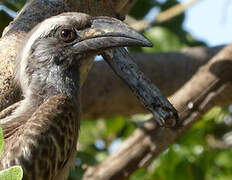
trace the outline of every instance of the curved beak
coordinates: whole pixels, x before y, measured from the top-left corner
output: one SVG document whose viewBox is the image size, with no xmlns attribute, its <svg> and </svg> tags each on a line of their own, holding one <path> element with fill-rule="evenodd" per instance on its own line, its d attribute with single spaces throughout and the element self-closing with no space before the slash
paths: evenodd
<svg viewBox="0 0 232 180">
<path fill-rule="evenodd" d="M 113 18 L 107 17 L 96 17 L 91 20 L 91 22 L 90 27 L 80 31 L 79 34 L 79 41 L 73 46 L 78 53 L 80 53 L 92 51 L 99 51 L 114 47 L 133 46 L 146 46 L 151 47 L 152 43 L 146 38 L 119 20 Z"/>
</svg>

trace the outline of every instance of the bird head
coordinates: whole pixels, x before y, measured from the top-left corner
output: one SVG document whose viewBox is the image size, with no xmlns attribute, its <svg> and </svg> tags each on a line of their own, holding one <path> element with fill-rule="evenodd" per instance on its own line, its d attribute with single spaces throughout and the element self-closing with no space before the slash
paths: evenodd
<svg viewBox="0 0 232 180">
<path fill-rule="evenodd" d="M 93 63 L 93 57 L 103 50 L 114 47 L 131 46 L 151 46 L 152 44 L 144 37 L 117 19 L 106 17 L 92 17 L 86 14 L 73 12 L 71 13 L 64 13 L 50 18 L 37 25 L 28 35 L 21 47 L 18 55 L 16 67 L 16 79 L 19 83 L 22 89 L 24 96 L 29 93 L 33 92 L 41 96 L 45 95 L 48 96 L 57 93 L 65 93 L 69 95 L 76 91 L 76 88 L 80 88 L 84 81 Z"/>
</svg>

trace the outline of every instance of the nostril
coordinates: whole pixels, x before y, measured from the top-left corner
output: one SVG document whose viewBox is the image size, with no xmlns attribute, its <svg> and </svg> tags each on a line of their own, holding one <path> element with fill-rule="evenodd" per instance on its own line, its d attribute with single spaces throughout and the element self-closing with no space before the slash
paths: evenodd
<svg viewBox="0 0 232 180">
<path fill-rule="evenodd" d="M 122 21 L 126 20 L 125 19 L 125 15 L 120 15 L 122 14 L 118 13 L 116 14 L 116 18 Z"/>
<path fill-rule="evenodd" d="M 92 24 L 92 21 L 88 21 L 85 27 L 86 28 L 91 28 Z"/>
</svg>

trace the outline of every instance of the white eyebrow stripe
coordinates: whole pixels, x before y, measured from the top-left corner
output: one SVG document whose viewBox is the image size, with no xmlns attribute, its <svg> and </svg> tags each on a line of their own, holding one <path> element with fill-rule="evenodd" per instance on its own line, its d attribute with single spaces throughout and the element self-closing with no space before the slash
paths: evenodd
<svg viewBox="0 0 232 180">
<path fill-rule="evenodd" d="M 26 39 L 26 46 L 25 46 L 21 55 L 21 57 L 19 77 L 23 77 L 22 74 L 24 73 L 28 62 L 27 61 L 28 57 L 30 53 L 30 49 L 37 39 L 47 35 L 48 31 L 49 32 L 57 26 L 57 24 L 64 24 L 66 20 L 66 18 L 64 17 L 59 17 L 55 16 L 46 20 L 41 24 L 37 25 L 37 26 L 33 32 L 33 34 L 31 31 L 30 35 L 31 35 L 27 41 Z M 22 85 L 20 86 L 23 87 L 27 87 L 28 81 L 26 78 L 22 79 L 20 78 L 19 80 Z"/>
</svg>

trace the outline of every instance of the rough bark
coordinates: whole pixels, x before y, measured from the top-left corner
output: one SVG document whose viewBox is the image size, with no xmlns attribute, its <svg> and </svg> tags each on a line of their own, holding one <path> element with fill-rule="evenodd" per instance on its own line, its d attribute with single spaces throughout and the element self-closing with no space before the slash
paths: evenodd
<svg viewBox="0 0 232 180">
<path fill-rule="evenodd" d="M 232 45 L 225 47 L 222 51 L 206 64 L 200 68 L 197 72 L 185 85 L 170 98 L 172 102 L 179 112 L 180 118 L 182 122 L 182 126 L 176 129 L 169 129 L 158 127 L 153 119 L 144 123 L 142 127 L 137 129 L 120 147 L 120 149 L 105 159 L 102 163 L 95 167 L 89 167 L 86 172 L 83 179 L 86 180 L 119 180 L 125 179 L 131 175 L 137 168 L 145 167 L 156 157 L 179 137 L 191 127 L 200 117 L 206 111 L 219 99 L 221 99 L 227 103 L 231 103 L 232 94 L 231 93 L 232 88 L 231 84 L 232 76 L 231 78 L 232 66 Z"/>
<path fill-rule="evenodd" d="M 178 125 L 178 115 L 176 110 L 173 106 L 160 91 L 151 81 L 147 76 L 145 76 L 138 66 L 134 61 L 132 57 L 129 53 L 124 47 L 115 49 L 104 51 L 102 55 L 104 59 L 115 73 L 124 83 L 128 85 L 132 92 L 137 97 L 147 110 L 149 110 L 160 126 L 173 127 Z"/>
<path fill-rule="evenodd" d="M 118 78 L 104 61 L 97 61 L 94 65 L 90 73 L 89 73 L 87 81 L 84 86 L 82 100 L 83 98 L 83 119 L 95 119 L 101 117 L 110 117 L 118 115 L 123 115 L 128 116 L 137 113 L 147 113 L 145 109 L 124 83 Z M 208 62 L 214 55 L 222 49 L 222 47 L 208 48 L 201 48 L 192 48 L 184 50 L 180 52 L 157 53 L 145 54 L 134 54 L 133 57 L 141 69 L 166 96 L 170 96 L 187 82 L 201 66 Z M 223 104 L 224 102 L 219 99 L 217 103 Z"/>
</svg>

